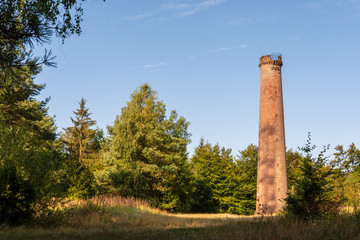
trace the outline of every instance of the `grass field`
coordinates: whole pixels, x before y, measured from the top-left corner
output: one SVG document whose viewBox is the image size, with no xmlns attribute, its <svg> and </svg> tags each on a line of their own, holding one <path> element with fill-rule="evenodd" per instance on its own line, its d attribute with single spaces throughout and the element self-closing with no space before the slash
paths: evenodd
<svg viewBox="0 0 360 240">
<path fill-rule="evenodd" d="M 119 239 L 168 239 L 172 240 L 183 239 L 197 239 L 201 240 L 222 239 L 279 239 L 283 240 L 310 239 L 360 239 L 360 217 L 345 215 L 325 220 L 317 220 L 302 222 L 283 216 L 273 217 L 269 216 L 265 217 L 253 216 L 248 217 L 226 214 L 171 214 L 151 207 L 145 202 L 116 197 L 108 198 L 96 198 L 86 201 L 69 202 L 55 207 L 55 213 L 48 216 L 38 216 L 36 222 L 26 226 L 16 227 L 0 226 L 0 239 L 16 240 L 31 239 L 39 240 L 48 239 L 54 240 L 61 239 L 82 239 L 86 240 Z"/>
</svg>

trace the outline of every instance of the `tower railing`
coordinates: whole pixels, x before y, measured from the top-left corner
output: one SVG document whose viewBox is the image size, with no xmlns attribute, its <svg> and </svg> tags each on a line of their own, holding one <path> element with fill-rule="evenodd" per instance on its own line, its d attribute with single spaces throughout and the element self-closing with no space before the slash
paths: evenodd
<svg viewBox="0 0 360 240">
<path fill-rule="evenodd" d="M 270 56 L 271 61 L 274 60 L 278 60 L 280 56 L 281 58 L 282 56 L 282 54 L 278 53 L 274 53 L 270 54 Z"/>
</svg>

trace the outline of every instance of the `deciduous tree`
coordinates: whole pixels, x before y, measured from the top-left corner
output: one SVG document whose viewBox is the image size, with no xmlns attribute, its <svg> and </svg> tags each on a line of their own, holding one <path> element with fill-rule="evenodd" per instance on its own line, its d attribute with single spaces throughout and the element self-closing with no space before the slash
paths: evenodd
<svg viewBox="0 0 360 240">
<path fill-rule="evenodd" d="M 170 210 L 181 209 L 184 202 L 183 195 L 183 180 L 187 156 L 186 150 L 190 135 L 187 131 L 189 124 L 183 117 L 179 117 L 175 110 L 171 111 L 170 115 L 167 119 L 165 104 L 157 99 L 157 94 L 148 84 L 144 84 L 136 91 L 131 95 L 131 99 L 121 111 L 121 115 L 117 116 L 113 125 L 109 128 L 110 140 L 108 148 L 103 151 L 102 158 L 102 163 L 105 169 L 96 173 L 96 175 L 100 186 L 107 186 L 124 196 L 130 196 L 152 200 L 154 203 Z"/>
</svg>

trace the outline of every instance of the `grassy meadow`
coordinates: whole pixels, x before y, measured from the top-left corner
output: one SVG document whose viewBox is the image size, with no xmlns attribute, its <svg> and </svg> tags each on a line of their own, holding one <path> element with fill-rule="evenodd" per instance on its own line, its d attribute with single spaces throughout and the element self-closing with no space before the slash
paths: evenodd
<svg viewBox="0 0 360 240">
<path fill-rule="evenodd" d="M 79 201 L 73 201 L 55 205 L 51 214 L 44 212 L 37 217 L 35 222 L 18 227 L 0 226 L 0 239 L 31 239 L 38 240 L 49 239 L 53 240 L 62 239 L 84 239 L 88 240 L 113 239 L 169 239 L 173 240 L 182 239 L 261 239 L 279 239 L 283 240 L 310 239 L 360 239 L 360 215 L 342 215 L 324 220 L 299 221 L 286 216 L 243 216 L 227 214 L 173 214 L 152 208 L 145 202 L 117 197 L 102 197 Z"/>
</svg>

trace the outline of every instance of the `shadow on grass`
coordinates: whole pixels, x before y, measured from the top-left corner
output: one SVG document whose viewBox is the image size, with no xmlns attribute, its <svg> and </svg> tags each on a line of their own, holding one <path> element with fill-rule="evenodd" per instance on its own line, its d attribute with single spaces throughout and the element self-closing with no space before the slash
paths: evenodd
<svg viewBox="0 0 360 240">
<path fill-rule="evenodd" d="M 287 218 L 264 218 L 253 221 L 238 219 L 214 226 L 192 227 L 146 228 L 142 227 L 126 230 L 119 226 L 93 228 L 54 228 L 50 229 L 38 228 L 26 228 L 24 227 L 4 229 L 0 230 L 0 239 L 12 239 L 22 240 L 26 239 L 43 240 L 106 240 L 113 240 L 118 239 L 133 240 L 142 239 L 151 240 L 168 239 L 172 240 L 187 239 L 205 240 L 222 239 L 254 240 L 261 239 L 295 240 L 306 239 L 312 240 L 319 239 L 347 239 L 360 239 L 360 229 L 359 222 L 352 217 L 339 217 L 330 221 L 321 220 L 315 221 L 298 221 Z"/>
</svg>

